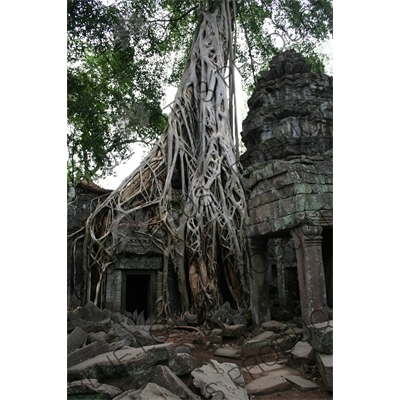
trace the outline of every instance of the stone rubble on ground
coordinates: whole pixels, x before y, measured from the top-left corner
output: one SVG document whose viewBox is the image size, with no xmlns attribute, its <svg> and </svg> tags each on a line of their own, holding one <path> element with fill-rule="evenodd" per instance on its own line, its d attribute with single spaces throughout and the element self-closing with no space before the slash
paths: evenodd
<svg viewBox="0 0 400 400">
<path fill-rule="evenodd" d="M 167 400 L 184 399 L 192 400 L 209 399 L 248 399 L 249 394 L 259 395 L 285 391 L 294 388 L 302 391 L 313 390 L 319 387 L 316 383 L 299 375 L 299 368 L 306 366 L 319 372 L 326 390 L 333 391 L 333 321 L 307 327 L 308 342 L 302 339 L 302 329 L 296 327 L 296 323 L 272 321 L 264 322 L 259 328 L 259 334 L 252 337 L 249 332 L 258 330 L 240 322 L 248 321 L 244 312 L 234 312 L 226 302 L 209 320 L 211 328 L 207 335 L 199 331 L 194 337 L 202 338 L 201 345 L 205 348 L 215 347 L 214 356 L 239 360 L 242 365 L 211 359 L 209 363 L 199 367 L 197 360 L 190 353 L 195 347 L 193 343 L 174 344 L 162 342 L 167 338 L 181 338 L 179 329 L 168 332 L 162 341 L 156 333 L 165 334 L 162 326 L 136 326 L 131 318 L 125 317 L 121 314 L 99 309 L 90 301 L 86 306 L 68 315 L 67 363 L 68 399 L 105 398 L 118 400 L 159 398 Z M 244 374 L 252 380 L 245 385 Z M 264 362 L 256 363 L 257 355 Z M 238 347 L 239 340 L 244 343 Z"/>
<path fill-rule="evenodd" d="M 248 399 L 247 393 L 245 387 L 238 386 L 237 382 L 244 383 L 244 381 L 242 373 L 236 364 L 230 363 L 219 363 L 218 361 L 211 359 L 209 363 L 192 371 L 191 374 L 193 378 L 193 382 L 194 386 L 200 388 L 202 395 L 207 399 L 218 393 L 223 393 L 225 400 L 242 399 Z"/>
</svg>

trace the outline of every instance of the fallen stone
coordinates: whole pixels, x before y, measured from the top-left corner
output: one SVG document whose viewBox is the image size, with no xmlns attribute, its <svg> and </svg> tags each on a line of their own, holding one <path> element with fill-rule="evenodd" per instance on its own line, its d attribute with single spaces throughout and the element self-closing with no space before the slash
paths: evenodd
<svg viewBox="0 0 400 400">
<path fill-rule="evenodd" d="M 74 395 L 93 394 L 100 394 L 103 396 L 95 398 L 108 399 L 112 399 L 122 393 L 122 390 L 116 387 L 109 385 L 100 383 L 95 379 L 85 379 L 77 381 L 71 382 L 67 384 L 67 395 L 69 396 Z M 82 395 L 80 398 L 84 398 Z"/>
<path fill-rule="evenodd" d="M 119 312 L 114 312 L 116 313 L 111 313 L 110 317 L 113 322 L 114 323 L 118 323 L 124 321 L 125 321 L 125 316 L 123 315 Z"/>
<path fill-rule="evenodd" d="M 311 346 L 308 342 L 307 342 L 300 341 L 296 343 L 291 352 L 292 362 L 296 365 L 306 364 L 308 365 L 314 363 L 314 359 L 315 361 L 313 350 Z"/>
<path fill-rule="evenodd" d="M 280 369 L 276 369 L 268 372 L 268 376 L 273 377 L 284 377 L 294 375 L 298 375 L 299 373 L 297 370 L 289 367 L 284 366 L 284 367 Z"/>
<path fill-rule="evenodd" d="M 245 387 L 247 390 L 248 394 L 265 395 L 290 390 L 293 386 L 283 377 L 269 376 L 265 376 L 256 379 L 248 383 Z"/>
<path fill-rule="evenodd" d="M 98 332 L 92 332 L 87 335 L 87 342 L 88 344 L 92 343 L 101 339 L 103 339 L 107 341 L 108 337 L 108 334 L 102 331 Z"/>
<path fill-rule="evenodd" d="M 299 338 L 300 340 L 303 336 L 303 330 L 302 328 L 294 327 L 288 327 L 284 332 L 285 335 L 293 335 Z"/>
<path fill-rule="evenodd" d="M 76 350 L 67 355 L 67 369 L 82 362 L 97 356 L 101 354 L 109 352 L 109 345 L 103 338 L 82 348 Z"/>
<path fill-rule="evenodd" d="M 236 325 L 241 325 L 243 324 L 247 326 L 249 321 L 248 320 L 245 316 L 240 313 L 235 313 L 233 316 L 233 324 Z"/>
<path fill-rule="evenodd" d="M 190 354 L 190 350 L 188 346 L 184 345 L 180 345 L 176 347 L 176 352 L 179 353 L 186 353 Z"/>
<path fill-rule="evenodd" d="M 87 333 L 96 332 L 101 332 L 99 331 L 107 332 L 111 327 L 112 323 L 110 318 L 106 318 L 101 321 L 97 322 L 84 320 L 82 319 L 75 319 L 71 321 L 68 322 L 67 327 L 67 332 L 72 332 L 76 327 L 80 327 L 82 329 Z"/>
<path fill-rule="evenodd" d="M 218 328 L 214 328 L 210 333 L 209 338 L 210 343 L 221 344 L 223 343 L 223 333 L 222 329 Z"/>
<path fill-rule="evenodd" d="M 105 310 L 100 310 L 94 303 L 90 301 L 85 306 L 78 310 L 77 315 L 78 318 L 84 320 L 94 322 L 99 322 L 104 320 L 104 319 L 109 317 L 109 313 Z"/>
<path fill-rule="evenodd" d="M 242 369 L 243 372 L 247 372 L 251 375 L 260 375 L 265 374 L 278 369 L 282 369 L 283 365 L 279 364 L 276 362 L 267 363 L 255 364 L 250 364 L 250 360 L 253 361 L 251 360 L 253 359 L 249 359 L 249 365 L 245 365 Z M 246 364 L 246 360 L 245 360 L 243 364 Z"/>
<path fill-rule="evenodd" d="M 93 378 L 102 381 L 112 378 L 122 378 L 129 376 L 130 381 L 134 388 L 138 388 L 143 384 L 148 382 L 148 377 L 151 371 L 156 365 L 161 364 L 165 365 L 173 362 L 176 356 L 175 344 L 169 343 L 139 348 L 126 348 L 98 355 L 71 367 L 67 371 L 67 380 L 70 381 Z"/>
<path fill-rule="evenodd" d="M 323 381 L 324 383 L 325 388 L 329 391 L 333 391 L 333 354 L 329 355 L 323 354 L 317 352 L 316 355 L 316 362 Z"/>
<path fill-rule="evenodd" d="M 283 332 L 282 337 L 278 337 L 272 344 L 276 344 L 276 351 L 280 352 L 284 352 L 291 351 L 291 350 L 296 343 L 297 343 L 298 339 L 296 336 L 292 335 L 285 335 Z"/>
<path fill-rule="evenodd" d="M 287 375 L 284 377 L 290 384 L 291 382 L 292 386 L 301 391 L 307 391 L 315 389 L 319 387 L 317 384 L 309 380 L 300 377 L 295 375 Z"/>
<path fill-rule="evenodd" d="M 217 394 L 225 396 L 221 398 L 228 400 L 239 399 L 248 399 L 247 392 L 245 388 L 236 383 L 237 382 L 244 383 L 244 379 L 240 370 L 236 364 L 228 363 L 220 363 L 215 360 L 209 360 L 211 362 L 191 372 L 193 379 L 193 383 L 195 387 L 199 388 L 203 396 L 215 399 Z"/>
<path fill-rule="evenodd" d="M 230 337 L 240 338 L 246 331 L 246 326 L 245 324 L 233 325 L 228 325 L 224 323 L 222 325 L 223 336 Z"/>
<path fill-rule="evenodd" d="M 135 390 L 131 390 L 127 391 L 116 397 L 112 400 L 179 400 L 180 398 L 175 395 L 168 390 L 154 383 L 148 383 L 143 389 Z"/>
<path fill-rule="evenodd" d="M 150 377 L 150 381 L 168 390 L 178 396 L 182 399 L 197 400 L 198 398 L 167 366 L 159 365 L 152 370 Z"/>
<path fill-rule="evenodd" d="M 241 355 L 239 350 L 232 348 L 222 347 L 224 348 L 219 348 L 215 350 L 213 354 L 216 356 L 224 357 L 229 358 L 240 359 Z"/>
<path fill-rule="evenodd" d="M 311 337 L 310 342 L 313 349 L 318 352 L 326 354 L 333 354 L 333 321 L 328 321 L 326 322 L 310 325 L 307 327 Z"/>
<path fill-rule="evenodd" d="M 87 338 L 87 333 L 82 329 L 83 328 L 77 327 L 68 335 L 67 342 L 67 354 L 69 354 L 74 351 L 81 347 L 81 346 L 85 341 Z"/>
<path fill-rule="evenodd" d="M 154 399 L 161 400 L 180 400 L 180 398 L 166 389 L 154 383 L 148 383 L 144 389 L 136 399 L 139 400 L 147 400 Z"/>
<path fill-rule="evenodd" d="M 261 329 L 265 331 L 271 331 L 277 333 L 284 331 L 287 329 L 287 325 L 284 324 L 280 322 L 274 320 L 270 320 L 270 321 L 265 322 L 261 325 Z"/>
<path fill-rule="evenodd" d="M 147 330 L 142 328 L 144 326 L 133 326 L 125 322 L 121 322 L 117 324 L 114 324 L 113 328 L 109 331 L 108 335 L 113 342 L 128 338 L 130 339 L 130 346 L 137 348 L 147 346 L 155 345 L 161 343 L 160 339 L 153 335 Z"/>
<path fill-rule="evenodd" d="M 130 338 L 126 338 L 121 340 L 112 342 L 109 345 L 110 352 L 111 351 L 115 351 L 120 349 L 124 347 L 129 347 L 130 342 Z"/>
<path fill-rule="evenodd" d="M 268 339 L 273 340 L 280 336 L 279 335 L 271 331 L 265 331 L 261 333 L 256 335 L 252 340 L 263 340 Z"/>
<path fill-rule="evenodd" d="M 139 398 L 139 395 L 142 393 L 143 389 L 137 389 L 139 390 L 133 389 L 125 391 L 124 392 L 113 399 L 114 400 L 130 400 Z"/>
<path fill-rule="evenodd" d="M 188 374 L 192 371 L 197 367 L 197 361 L 194 357 L 187 353 L 177 353 L 173 361 L 169 364 L 170 369 L 178 376 L 180 376 Z"/>
<path fill-rule="evenodd" d="M 229 302 L 227 302 L 217 311 L 216 311 L 210 319 L 210 323 L 213 328 L 219 328 L 223 329 L 223 324 L 225 324 L 229 325 L 233 324 L 233 311 L 230 306 Z"/>
<path fill-rule="evenodd" d="M 242 344 L 242 357 L 247 358 L 253 356 L 260 356 L 270 354 L 275 354 L 274 345 L 274 339 L 268 338 L 269 339 L 256 340 L 252 339 Z"/>
<path fill-rule="evenodd" d="M 198 315 L 196 314 L 189 314 L 191 315 L 186 315 L 185 318 L 186 321 L 189 326 L 197 326 L 198 322 Z"/>
</svg>

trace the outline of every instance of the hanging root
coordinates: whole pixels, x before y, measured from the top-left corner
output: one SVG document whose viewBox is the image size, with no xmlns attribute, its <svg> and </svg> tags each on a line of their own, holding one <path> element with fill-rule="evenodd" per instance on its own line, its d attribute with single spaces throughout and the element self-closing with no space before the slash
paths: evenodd
<svg viewBox="0 0 400 400">
<path fill-rule="evenodd" d="M 90 217 L 87 222 L 85 271 L 86 275 L 86 301 L 93 299 L 98 303 L 102 302 L 100 292 L 108 266 L 114 262 L 124 238 L 120 229 L 127 224 L 135 234 L 147 237 L 163 256 L 163 275 L 160 313 L 167 316 L 170 312 L 168 282 L 168 266 L 172 264 L 176 273 L 181 299 L 182 313 L 197 312 L 201 306 L 212 312 L 222 305 L 222 296 L 219 284 L 221 274 L 225 274 L 225 278 L 232 296 L 240 307 L 248 307 L 248 274 L 246 268 L 245 244 L 242 232 L 246 211 L 245 197 L 240 181 L 231 128 L 232 120 L 232 92 L 229 100 L 227 93 L 228 85 L 224 77 L 232 54 L 231 3 L 222 1 L 219 7 L 211 12 L 204 12 L 193 43 L 191 53 L 172 107 L 167 127 L 156 144 L 138 168 L 124 180 L 121 184 Z M 138 214 L 147 216 L 142 222 L 138 223 Z"/>
</svg>

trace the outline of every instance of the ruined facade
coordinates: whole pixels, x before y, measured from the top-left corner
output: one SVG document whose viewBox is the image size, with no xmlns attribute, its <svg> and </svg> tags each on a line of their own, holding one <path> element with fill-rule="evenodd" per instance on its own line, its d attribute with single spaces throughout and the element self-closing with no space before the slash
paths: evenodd
<svg viewBox="0 0 400 400">
<path fill-rule="evenodd" d="M 263 294 L 275 288 L 275 301 L 280 307 L 290 310 L 296 305 L 296 297 L 299 301 L 303 322 L 307 325 L 328 320 L 328 307 L 333 308 L 332 277 L 332 230 L 333 226 L 332 175 L 333 152 L 332 123 L 332 77 L 319 73 L 310 73 L 311 68 L 301 56 L 292 50 L 275 56 L 270 64 L 270 70 L 262 73 L 252 96 L 248 102 L 250 112 L 243 123 L 242 139 L 247 149 L 240 159 L 244 169 L 243 176 L 248 195 L 249 222 L 246 229 L 246 235 L 249 239 L 252 259 L 254 304 L 260 321 L 268 317 L 272 303 L 263 299 Z M 269 293 L 270 301 L 274 297 Z"/>
<path fill-rule="evenodd" d="M 290 312 L 300 311 L 304 324 L 327 321 L 328 309 L 333 307 L 332 268 L 333 205 L 332 200 L 332 77 L 319 73 L 310 73 L 310 67 L 303 58 L 292 50 L 278 55 L 271 61 L 269 70 L 262 73 L 249 103 L 249 113 L 243 124 L 242 140 L 248 150 L 240 158 L 243 169 L 243 181 L 247 196 L 249 218 L 245 233 L 248 239 L 251 264 L 250 281 L 251 305 L 254 323 L 259 324 L 274 317 L 273 313 L 282 310 Z M 113 262 L 107 269 L 103 290 L 105 301 L 101 306 L 115 312 L 145 311 L 145 318 L 156 317 L 158 301 L 161 295 L 163 275 L 163 252 L 150 240 L 152 211 L 150 207 L 148 213 L 139 211 L 120 221 L 118 243 Z M 86 187 L 69 194 L 69 234 L 80 231 L 68 238 L 68 306 L 78 306 L 83 282 L 82 258 L 84 222 L 93 208 L 108 193 L 92 192 Z M 168 272 L 171 309 L 175 314 L 180 312 L 180 296 L 172 264 Z M 160 229 L 158 240 L 164 240 Z M 220 285 L 227 286 L 226 282 L 220 279 Z M 221 289 L 223 293 L 229 293 L 226 287 Z"/>
</svg>

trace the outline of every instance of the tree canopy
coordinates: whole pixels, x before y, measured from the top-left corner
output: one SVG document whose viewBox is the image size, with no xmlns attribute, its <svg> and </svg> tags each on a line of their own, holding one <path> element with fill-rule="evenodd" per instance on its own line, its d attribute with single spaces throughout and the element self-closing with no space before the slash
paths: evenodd
<svg viewBox="0 0 400 400">
<path fill-rule="evenodd" d="M 153 143 L 167 124 L 167 118 L 160 107 L 167 85 L 177 85 L 186 66 L 194 34 L 202 11 L 209 2 L 190 0 L 151 0 L 147 2 L 136 0 L 120 0 L 109 5 L 99 0 L 68 0 L 68 42 L 67 74 L 68 90 L 68 181 L 76 184 L 82 177 L 90 180 L 112 174 L 114 167 L 128 159 L 132 153 L 132 145 L 137 142 Z M 324 70 L 324 59 L 316 50 L 319 44 L 332 36 L 332 0 L 236 0 L 235 5 L 236 29 L 233 33 L 236 58 L 230 62 L 228 74 L 237 69 L 241 75 L 244 87 L 248 92 L 253 88 L 258 73 L 267 67 L 269 60 L 278 52 L 292 48 L 303 54 L 316 70 Z M 221 0 L 213 0 L 216 5 Z"/>
</svg>

